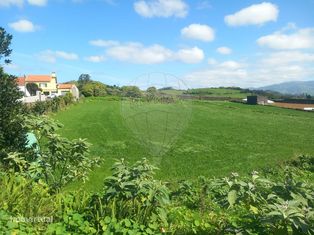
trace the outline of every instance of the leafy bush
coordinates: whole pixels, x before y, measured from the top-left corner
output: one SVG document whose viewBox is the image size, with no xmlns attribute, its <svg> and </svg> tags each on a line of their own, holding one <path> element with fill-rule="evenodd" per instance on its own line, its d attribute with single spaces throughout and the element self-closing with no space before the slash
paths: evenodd
<svg viewBox="0 0 314 235">
<path fill-rule="evenodd" d="M 66 95 L 53 98 L 54 99 L 43 101 L 38 101 L 28 106 L 28 112 L 29 114 L 40 115 L 46 114 L 50 112 L 57 112 L 61 110 L 67 106 L 72 104 L 75 102 L 74 99 L 73 95 L 71 93 L 67 93 Z"/>
<path fill-rule="evenodd" d="M 27 173 L 34 178 L 41 178 L 50 186 L 53 191 L 60 188 L 71 181 L 80 179 L 84 181 L 88 179 L 88 173 L 98 162 L 99 158 L 93 158 L 88 156 L 89 148 L 89 144 L 83 139 L 79 139 L 71 141 L 55 133 L 61 126 L 60 124 L 44 116 L 39 117 L 31 116 L 25 121 L 28 129 L 32 130 L 38 139 L 40 151 L 36 153 L 36 159 L 31 162 L 28 161 Z"/>
<path fill-rule="evenodd" d="M 0 177 L 0 187 L 7 189 L 0 192 L 0 227 L 1 231 L 40 234 L 160 234 L 164 233 L 179 234 L 314 234 L 314 194 L 313 185 L 304 183 L 307 176 L 304 172 L 311 173 L 308 166 L 313 164 L 313 157 L 301 157 L 300 159 L 290 162 L 284 167 L 268 169 L 268 173 L 253 172 L 248 176 L 242 177 L 235 173 L 226 178 L 212 179 L 201 177 L 196 181 L 184 181 L 167 187 L 165 183 L 154 179 L 154 172 L 156 168 L 148 163 L 146 159 L 130 165 L 122 159 L 116 162 L 112 168 L 112 176 L 105 178 L 103 192 L 91 194 L 82 191 L 66 192 L 52 194 L 49 186 L 41 180 L 37 182 L 16 173 L 3 173 Z M 26 216 L 38 215 L 53 216 L 53 221 L 47 224 L 39 223 L 15 223 L 8 219 L 19 215 Z M 50 129 L 55 129 L 50 125 L 46 125 Z"/>
</svg>

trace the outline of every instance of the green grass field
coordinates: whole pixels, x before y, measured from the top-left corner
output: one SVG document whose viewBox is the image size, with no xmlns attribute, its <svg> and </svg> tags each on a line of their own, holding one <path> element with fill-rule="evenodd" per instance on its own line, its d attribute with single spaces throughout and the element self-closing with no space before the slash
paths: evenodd
<svg viewBox="0 0 314 235">
<path fill-rule="evenodd" d="M 64 124 L 61 134 L 69 138 L 86 138 L 91 144 L 91 154 L 102 157 L 102 166 L 94 170 L 85 186 L 86 190 L 98 190 L 102 188 L 103 178 L 110 174 L 110 168 L 115 159 L 124 158 L 131 162 L 146 157 L 161 169 L 157 173 L 158 178 L 168 181 L 180 179 L 196 178 L 201 175 L 208 176 L 223 176 L 233 172 L 246 173 L 252 170 L 293 158 L 301 154 L 314 154 L 314 113 L 310 113 L 265 106 L 252 106 L 241 104 L 225 102 L 201 102 L 170 104 L 134 103 L 127 101 L 108 101 L 104 99 L 87 99 L 83 102 L 72 106 L 66 110 L 58 113 L 52 117 Z M 80 183 L 71 187 L 81 187 Z"/>
<path fill-rule="evenodd" d="M 250 93 L 244 93 L 240 91 L 242 90 L 236 89 L 218 88 L 199 88 L 195 89 L 192 89 L 188 90 L 188 94 L 195 95 L 199 95 L 213 97 L 219 97 L 238 98 L 245 98 L 249 95 L 253 95 Z"/>
</svg>

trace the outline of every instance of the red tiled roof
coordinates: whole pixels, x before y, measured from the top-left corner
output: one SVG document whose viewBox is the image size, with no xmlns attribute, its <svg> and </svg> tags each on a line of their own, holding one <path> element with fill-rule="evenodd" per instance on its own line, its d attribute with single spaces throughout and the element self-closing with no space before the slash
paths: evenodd
<svg viewBox="0 0 314 235">
<path fill-rule="evenodd" d="M 26 82 L 50 82 L 52 78 L 50 75 L 28 75 L 26 78 Z"/>
<path fill-rule="evenodd" d="M 74 85 L 75 84 L 58 84 L 58 89 L 71 89 Z"/>
<path fill-rule="evenodd" d="M 17 81 L 18 86 L 25 86 L 25 77 L 19 77 L 18 76 Z"/>
</svg>

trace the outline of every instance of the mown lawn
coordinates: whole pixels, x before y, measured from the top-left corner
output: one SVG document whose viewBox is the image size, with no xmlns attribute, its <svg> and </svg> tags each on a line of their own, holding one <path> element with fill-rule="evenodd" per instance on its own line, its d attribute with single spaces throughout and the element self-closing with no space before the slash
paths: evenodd
<svg viewBox="0 0 314 235">
<path fill-rule="evenodd" d="M 266 106 L 252 106 L 241 104 L 225 102 L 200 102 L 172 104 L 154 104 L 130 102 L 110 101 L 103 99 L 87 99 L 82 103 L 72 106 L 64 111 L 58 113 L 53 117 L 65 125 L 60 134 L 70 138 L 86 138 L 91 144 L 91 154 L 101 157 L 103 161 L 101 166 L 93 171 L 89 180 L 84 187 L 88 190 L 98 190 L 102 188 L 103 178 L 109 175 L 111 167 L 115 159 L 124 158 L 131 162 L 146 157 L 161 169 L 157 173 L 158 178 L 168 181 L 183 179 L 196 178 L 201 175 L 208 176 L 224 176 L 232 172 L 246 173 L 254 169 L 280 162 L 287 159 L 293 158 L 301 154 L 314 154 L 314 113 L 309 113 Z M 81 187 L 82 185 L 78 183 L 70 187 Z"/>
</svg>

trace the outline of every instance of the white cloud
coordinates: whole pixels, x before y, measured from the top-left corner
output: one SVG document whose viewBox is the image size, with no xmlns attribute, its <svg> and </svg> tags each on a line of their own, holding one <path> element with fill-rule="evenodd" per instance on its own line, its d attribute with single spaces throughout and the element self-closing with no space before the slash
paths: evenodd
<svg viewBox="0 0 314 235">
<path fill-rule="evenodd" d="M 185 75 L 186 82 L 191 86 L 196 87 L 223 86 L 257 87 L 278 83 L 292 81 L 301 81 L 313 79 L 314 75 L 314 70 L 313 66 L 314 60 L 314 53 L 307 52 L 307 53 L 295 50 L 293 51 L 289 50 L 287 51 L 283 51 L 260 54 L 254 57 L 247 59 L 248 63 L 235 61 L 225 61 L 218 63 L 214 59 L 209 59 L 208 67 L 203 69 L 196 70 Z"/>
<path fill-rule="evenodd" d="M 130 42 L 131 43 L 127 43 L 116 46 L 111 47 L 107 49 L 107 55 L 115 59 L 122 61 L 127 61 L 132 63 L 145 64 L 153 64 L 160 63 L 164 62 L 168 60 L 172 57 L 172 51 L 157 44 L 148 47 L 144 47 L 142 44 L 138 43 L 134 43 Z"/>
<path fill-rule="evenodd" d="M 79 58 L 79 56 L 77 54 L 68 52 L 60 51 L 45 50 L 45 51 L 40 52 L 37 56 L 39 60 L 50 63 L 55 63 L 59 57 L 60 58 L 66 60 L 78 60 Z"/>
<path fill-rule="evenodd" d="M 267 2 L 262 2 L 264 3 L 252 5 L 237 12 L 231 15 L 229 15 L 225 16 L 225 22 L 230 26 L 256 25 L 261 25 L 267 22 L 272 21 L 276 21 L 279 13 L 278 7 L 275 5 L 271 3 Z"/>
<path fill-rule="evenodd" d="M 261 62 L 264 64 L 271 66 L 285 65 L 290 64 L 301 63 L 314 62 L 314 54 L 308 53 L 303 53 L 299 51 L 279 51 L 281 52 L 277 52 L 269 54 L 261 59 Z"/>
<path fill-rule="evenodd" d="M 192 24 L 188 26 L 183 28 L 181 31 L 181 35 L 186 38 L 194 39 L 208 42 L 214 40 L 215 36 L 214 30 L 209 26 L 208 25 L 196 24 Z"/>
<path fill-rule="evenodd" d="M 235 61 L 226 61 L 222 62 L 220 65 L 219 63 L 219 67 L 227 69 L 238 69 L 243 68 L 247 65 L 240 63 L 239 63 Z"/>
<path fill-rule="evenodd" d="M 232 53 L 232 49 L 228 48 L 229 47 L 220 47 L 216 49 L 217 52 L 224 55 L 227 55 Z"/>
<path fill-rule="evenodd" d="M 77 60 L 79 58 L 77 54 L 73 53 L 66 52 L 62 51 L 56 51 L 55 53 L 56 57 L 57 57 L 67 60 Z"/>
<path fill-rule="evenodd" d="M 85 60 L 90 62 L 97 63 L 101 62 L 105 60 L 105 57 L 104 56 L 100 56 L 96 55 L 97 56 L 90 56 L 85 58 Z"/>
<path fill-rule="evenodd" d="M 265 65 L 255 68 L 251 74 L 251 78 L 252 80 L 248 82 L 249 86 L 253 86 L 257 87 L 262 86 L 291 81 L 302 81 L 307 80 L 312 77 L 314 76 L 314 72 L 313 68 L 305 66 L 306 65 L 292 65 L 270 66 L 266 66 Z"/>
<path fill-rule="evenodd" d="M 48 0 L 28 0 L 28 3 L 31 5 L 39 6 L 43 6 L 47 5 Z"/>
<path fill-rule="evenodd" d="M 182 61 L 182 62 L 191 64 L 193 63 L 197 63 L 201 62 L 204 58 L 204 52 L 200 49 L 197 47 L 192 47 L 194 48 L 180 49 L 176 54 L 176 58 L 177 56 L 178 60 Z"/>
<path fill-rule="evenodd" d="M 24 0 L 0 0 L 0 7 L 6 7 L 15 6 L 22 7 L 23 5 Z"/>
<path fill-rule="evenodd" d="M 268 53 L 264 53 L 258 56 L 256 63 L 252 64 L 251 69 L 251 76 L 256 82 L 259 86 L 296 80 L 305 80 L 312 79 L 314 76 L 313 62 L 314 62 L 314 53 L 305 53 L 297 50 L 293 51 L 289 50 L 290 51 L 283 51 Z"/>
<path fill-rule="evenodd" d="M 16 31 L 21 32 L 32 32 L 36 31 L 37 28 L 38 30 L 38 26 L 35 26 L 31 21 L 27 20 L 19 20 L 19 21 L 11 23 L 9 23 L 9 27 L 10 27 Z"/>
<path fill-rule="evenodd" d="M 91 40 L 89 43 L 94 46 L 105 47 L 115 46 L 119 45 L 119 42 L 118 41 L 110 40 L 103 40 L 99 39 L 97 40 Z"/>
<path fill-rule="evenodd" d="M 155 17 L 170 17 L 172 16 L 181 18 L 185 17 L 188 13 L 188 5 L 182 0 L 139 0 L 134 3 L 134 8 L 136 12 L 140 15 L 144 17 L 150 18 Z"/>
<path fill-rule="evenodd" d="M 306 28 L 298 30 L 297 29 L 294 33 L 286 34 L 281 31 L 273 33 L 274 34 L 264 36 L 259 38 L 257 41 L 258 45 L 268 47 L 274 49 L 299 49 L 314 48 L 314 28 Z"/>
<path fill-rule="evenodd" d="M 100 39 L 96 40 L 91 40 L 89 44 L 101 47 L 105 47 L 106 49 L 104 57 L 97 57 L 99 56 L 84 58 L 93 62 L 97 62 L 102 60 L 106 57 L 115 59 L 121 61 L 139 64 L 154 64 L 163 63 L 169 61 L 180 61 L 184 63 L 196 63 L 201 62 L 204 58 L 204 53 L 199 47 L 184 48 L 174 51 L 163 46 L 158 44 L 154 44 L 149 46 L 145 46 L 138 42 L 124 42 L 126 43 L 110 40 L 103 40 Z"/>
</svg>

